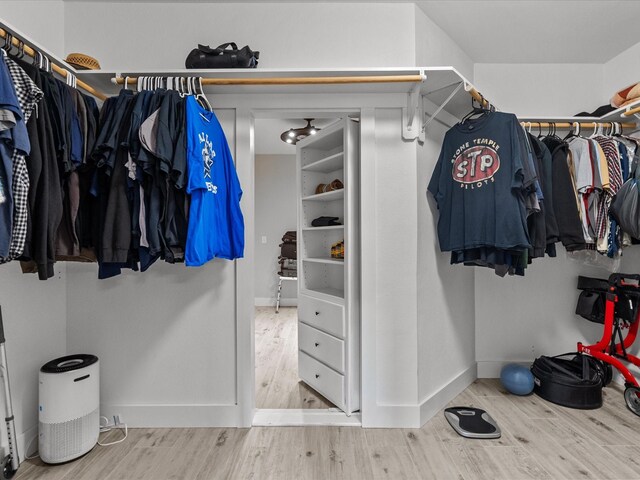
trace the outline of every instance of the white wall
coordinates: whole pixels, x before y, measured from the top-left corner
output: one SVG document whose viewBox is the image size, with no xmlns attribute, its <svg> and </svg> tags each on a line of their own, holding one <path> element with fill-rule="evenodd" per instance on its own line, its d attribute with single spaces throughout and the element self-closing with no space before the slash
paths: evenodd
<svg viewBox="0 0 640 480">
<path fill-rule="evenodd" d="M 253 49 L 260 51 L 259 68 L 284 68 L 404 66 L 412 65 L 415 59 L 414 24 L 414 8 L 413 4 L 377 3 L 368 4 L 332 3 L 155 3 L 151 2 L 139 3 L 111 4 L 104 2 L 66 3 L 65 17 L 68 27 L 65 32 L 65 48 L 70 51 L 82 51 L 98 58 L 104 69 L 184 68 L 184 61 L 188 53 L 200 43 L 214 47 L 225 42 L 234 41 L 241 47 L 247 44 Z"/>
<path fill-rule="evenodd" d="M 18 437 L 18 448 L 22 457 L 25 453 L 25 443 L 30 441 L 37 435 L 38 417 L 38 374 L 40 367 L 50 360 L 67 354 L 66 323 L 67 312 L 66 305 L 66 273 L 64 264 L 57 264 L 55 268 L 55 276 L 47 281 L 40 281 L 35 274 L 23 274 L 18 263 L 10 263 L 0 266 L 0 302 L 5 332 L 7 357 L 12 393 L 12 400 Z M 3 425 L 2 431 L 3 445 L 7 445 L 6 440 L 6 430 Z M 30 454 L 37 449 L 37 440 L 31 446 Z"/>
<path fill-rule="evenodd" d="M 608 102 L 614 93 L 629 85 L 636 83 L 640 81 L 640 62 L 637 61 L 640 57 L 640 43 L 638 43 L 618 55 L 604 64 L 603 96 Z"/>
<path fill-rule="evenodd" d="M 417 188 L 417 249 L 417 285 L 418 383 L 417 400 L 421 410 L 420 423 L 424 423 L 470 382 L 475 378 L 474 284 L 473 269 L 451 269 L 448 255 L 440 253 L 436 234 L 437 210 L 431 199 L 426 196 L 426 188 L 439 154 L 441 144 L 446 128 L 438 122 L 431 122 L 424 145 L 418 147 L 418 158 L 415 188 Z M 470 57 L 436 24 L 416 5 L 416 65 L 453 66 L 470 81 L 474 81 L 474 64 Z M 438 117 L 453 124 L 457 120 L 442 112 Z"/>
<path fill-rule="evenodd" d="M 64 49 L 64 4 L 62 0 L 42 0 L 38 1 L 26 0 L 7 1 L 0 0 L 0 20 L 3 20 L 38 43 L 44 48 L 63 59 L 66 55 Z"/>
<path fill-rule="evenodd" d="M 237 423 L 236 392 L 236 318 L 235 263 L 224 260 L 215 260 L 202 267 L 188 268 L 181 264 L 171 265 L 158 261 L 146 273 L 125 272 L 122 276 L 98 281 L 96 265 L 72 265 L 68 266 L 67 335 L 69 351 L 83 351 L 96 354 L 101 361 L 101 408 L 104 415 L 120 413 L 131 426 L 152 425 L 161 418 L 165 425 L 233 425 Z M 216 113 L 227 136 L 232 154 L 235 148 L 235 111 L 217 109 Z"/>
<path fill-rule="evenodd" d="M 297 229 L 297 196 L 296 155 L 256 155 L 255 179 L 255 289 L 256 305 L 275 305 L 276 292 L 278 281 L 277 271 L 281 240 L 284 232 Z M 296 304 L 297 296 L 297 282 L 291 281 L 283 281 L 281 304 L 285 306 Z M 264 245 L 261 240 L 262 236 L 266 236 L 268 242 Z"/>
<path fill-rule="evenodd" d="M 415 6 L 415 31 L 416 57 L 415 61 L 417 66 L 453 66 L 470 81 L 474 80 L 474 68 L 473 60 L 436 24 L 419 7 Z"/>
<path fill-rule="evenodd" d="M 424 145 L 419 148 L 417 184 L 418 197 L 418 356 L 419 401 L 423 406 L 423 422 L 475 378 L 475 307 L 474 268 L 450 266 L 450 254 L 440 252 L 437 234 L 438 210 L 432 196 L 426 190 L 438 157 L 446 128 L 437 122 L 431 123 Z M 436 398 L 442 388 L 453 389 L 445 398 Z M 434 395 L 433 404 L 427 405 Z"/>
<path fill-rule="evenodd" d="M 520 116 L 570 116 L 582 111 L 592 111 L 607 101 L 602 97 L 603 69 L 601 64 L 476 64 L 474 70 L 474 82 L 482 93 L 495 104 L 500 110 L 514 113 Z"/>
</svg>

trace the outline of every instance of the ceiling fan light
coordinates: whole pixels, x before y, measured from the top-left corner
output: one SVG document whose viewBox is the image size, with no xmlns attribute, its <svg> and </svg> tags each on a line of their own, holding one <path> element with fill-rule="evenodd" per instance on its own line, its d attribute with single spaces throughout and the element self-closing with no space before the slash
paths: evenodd
<svg viewBox="0 0 640 480">
<path fill-rule="evenodd" d="M 310 124 L 313 119 L 304 119 L 307 121 L 307 125 L 303 127 L 299 128 L 291 128 L 281 134 L 280 138 L 286 143 L 295 145 L 298 141 L 303 139 L 308 136 L 317 134 L 320 129 Z"/>
</svg>

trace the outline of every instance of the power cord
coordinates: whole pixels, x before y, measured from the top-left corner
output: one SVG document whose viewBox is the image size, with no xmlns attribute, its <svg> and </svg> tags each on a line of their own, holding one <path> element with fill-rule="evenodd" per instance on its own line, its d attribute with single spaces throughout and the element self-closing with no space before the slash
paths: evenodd
<svg viewBox="0 0 640 480">
<path fill-rule="evenodd" d="M 104 425 L 100 425 L 100 433 L 105 433 L 114 429 L 117 428 L 124 430 L 124 437 L 119 440 L 107 443 L 102 443 L 99 441 L 96 443 L 101 446 L 109 446 L 117 444 L 123 442 L 128 436 L 128 429 L 127 424 L 121 423 L 120 422 L 119 416 L 115 415 L 114 418 L 114 423 L 110 425 L 107 417 L 103 416 L 100 417 L 101 421 L 103 418 L 107 423 Z M 39 453 L 37 450 L 31 455 L 25 454 L 24 459 L 29 460 L 35 459 L 39 457 Z M 35 434 L 27 444 L 25 449 L 27 453 L 34 441 L 38 438 L 38 434 Z"/>
<path fill-rule="evenodd" d="M 118 440 L 112 442 L 106 443 L 102 443 L 98 440 L 97 444 L 101 446 L 109 446 L 117 444 L 122 442 L 127 439 L 128 433 L 128 428 L 126 423 L 121 423 L 118 415 L 114 415 L 114 423 L 109 425 L 109 419 L 104 416 L 100 416 L 101 422 L 103 418 L 106 422 L 105 425 L 100 424 L 100 433 L 105 433 L 110 431 L 114 429 L 120 429 L 124 431 L 124 437 Z"/>
<path fill-rule="evenodd" d="M 33 436 L 26 446 L 24 459 L 27 460 L 31 460 L 39 457 L 39 453 L 37 449 L 32 456 L 28 455 L 25 453 L 28 452 L 35 439 L 38 438 L 38 434 L 34 435 L 36 436 Z"/>
</svg>

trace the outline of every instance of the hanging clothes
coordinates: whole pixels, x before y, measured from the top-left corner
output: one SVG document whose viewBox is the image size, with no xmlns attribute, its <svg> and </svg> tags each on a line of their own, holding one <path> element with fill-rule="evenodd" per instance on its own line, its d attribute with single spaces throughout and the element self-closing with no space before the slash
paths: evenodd
<svg viewBox="0 0 640 480">
<path fill-rule="evenodd" d="M 214 258 L 232 259 L 242 257 L 244 249 L 244 226 L 240 203 L 242 192 L 224 133 L 214 113 L 201 107 L 193 97 L 188 97 L 186 107 L 187 129 L 187 151 L 188 173 L 187 193 L 191 195 L 189 226 L 185 256 L 185 263 L 189 266 L 198 266 Z"/>
<path fill-rule="evenodd" d="M 37 105 L 37 114 L 32 116 L 27 126 L 31 147 L 30 155 L 26 159 L 30 185 L 29 189 L 27 235 L 21 262 L 22 271 L 36 273 L 42 281 L 54 276 L 53 266 L 55 259 L 55 244 L 58 227 L 62 218 L 62 194 L 56 149 L 48 100 L 45 96 Z M 45 80 L 42 76 L 47 75 L 36 67 L 21 60 L 15 61 L 42 91 Z"/>
<path fill-rule="evenodd" d="M 525 205 L 525 196 L 529 199 L 532 211 L 536 206 L 536 198 L 535 176 L 521 142 L 521 130 L 516 117 L 511 114 L 496 112 L 487 112 L 480 117 L 456 124 L 446 133 L 441 152 L 428 188 L 436 200 L 440 214 L 438 222 L 438 234 L 441 251 L 452 251 L 452 262 L 487 266 L 495 269 L 498 274 L 523 274 L 528 261 L 528 254 L 531 244 L 527 228 L 527 209 Z"/>
<path fill-rule="evenodd" d="M 639 139 L 620 135 L 604 135 L 600 130 L 588 138 L 571 132 L 564 140 L 553 134 L 538 139 L 521 128 L 514 115 L 486 112 L 476 120 L 464 120 L 447 132 L 439 158 L 428 188 L 435 198 L 439 208 L 438 233 L 441 251 L 451 251 L 451 263 L 493 268 L 498 275 L 524 275 L 525 269 L 534 259 L 546 255 L 556 257 L 555 242 L 561 241 L 569 253 L 586 249 L 614 259 L 634 240 L 618 224 L 617 218 L 628 220 L 628 214 L 613 218 L 609 208 L 625 181 L 634 182 L 639 162 L 638 150 Z M 626 211 L 619 200 L 616 204 L 616 212 Z M 635 201 L 637 194 L 626 197 Z"/>
</svg>

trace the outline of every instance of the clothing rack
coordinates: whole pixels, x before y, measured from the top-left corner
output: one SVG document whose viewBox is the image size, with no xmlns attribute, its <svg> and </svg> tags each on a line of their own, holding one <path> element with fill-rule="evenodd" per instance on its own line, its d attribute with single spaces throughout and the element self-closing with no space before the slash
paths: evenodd
<svg viewBox="0 0 640 480">
<path fill-rule="evenodd" d="M 520 122 L 521 126 L 528 128 L 547 128 L 570 129 L 574 128 L 577 126 L 588 129 L 601 127 L 604 128 L 615 128 L 616 126 L 629 129 L 637 129 L 638 127 L 636 123 L 630 122 L 578 122 L 580 121 L 572 122 L 535 122 L 523 121 Z"/>
<path fill-rule="evenodd" d="M 285 77 L 263 78 L 202 78 L 201 85 L 300 85 L 323 84 L 342 84 L 365 83 L 416 83 L 424 81 L 424 75 L 390 75 L 388 76 L 343 76 L 321 77 Z M 125 77 L 120 76 L 112 78 L 112 82 L 121 85 L 128 83 L 137 84 L 139 78 L 135 77 Z"/>
<path fill-rule="evenodd" d="M 8 34 L 11 38 L 11 44 L 18 48 L 30 57 L 35 58 L 38 54 L 45 55 L 40 51 L 38 51 L 26 44 L 24 39 L 19 40 L 15 34 L 8 31 L 1 27 L 0 28 L 0 37 L 6 41 Z M 85 82 L 76 78 L 75 84 L 87 92 L 103 101 L 107 99 L 107 96 L 101 92 Z M 73 73 L 51 61 L 52 70 L 61 76 L 66 79 L 69 74 L 75 76 Z"/>
</svg>

